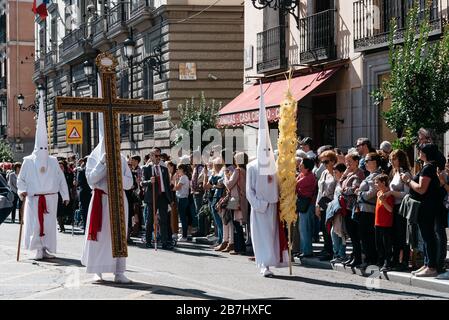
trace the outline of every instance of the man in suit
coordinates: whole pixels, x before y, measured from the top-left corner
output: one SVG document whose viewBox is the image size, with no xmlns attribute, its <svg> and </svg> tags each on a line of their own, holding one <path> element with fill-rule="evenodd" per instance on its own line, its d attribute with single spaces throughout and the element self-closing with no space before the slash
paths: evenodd
<svg viewBox="0 0 449 320">
<path fill-rule="evenodd" d="M 170 222 L 168 212 L 168 205 L 174 201 L 172 192 L 170 188 L 170 182 L 168 170 L 161 162 L 161 150 L 158 148 L 154 148 L 150 154 L 151 163 L 143 167 L 143 175 L 141 185 L 145 188 L 144 201 L 147 205 L 148 209 L 148 215 L 146 221 L 146 247 L 150 248 L 154 246 L 151 244 L 154 220 L 153 209 L 153 187 L 155 188 L 156 202 L 155 206 L 160 218 L 159 224 L 159 228 L 161 236 L 162 249 L 173 250 L 171 233 Z"/>
</svg>

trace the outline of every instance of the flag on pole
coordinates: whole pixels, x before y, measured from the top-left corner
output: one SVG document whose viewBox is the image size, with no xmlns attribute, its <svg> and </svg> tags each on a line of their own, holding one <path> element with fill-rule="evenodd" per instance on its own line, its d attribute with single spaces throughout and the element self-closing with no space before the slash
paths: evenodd
<svg viewBox="0 0 449 320">
<path fill-rule="evenodd" d="M 47 16 L 48 15 L 47 10 L 47 5 L 49 0 L 33 0 L 33 6 L 32 11 L 36 14 L 40 14 L 38 15 L 42 18 L 40 19 L 45 19 Z"/>
</svg>

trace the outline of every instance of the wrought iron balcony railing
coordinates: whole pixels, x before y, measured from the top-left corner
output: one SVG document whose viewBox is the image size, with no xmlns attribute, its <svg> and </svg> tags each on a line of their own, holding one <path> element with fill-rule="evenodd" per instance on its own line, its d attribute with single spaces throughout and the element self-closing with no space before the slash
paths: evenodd
<svg viewBox="0 0 449 320">
<path fill-rule="evenodd" d="M 110 10 L 108 16 L 108 31 L 121 26 L 128 18 L 129 12 L 125 3 L 121 2 L 122 3 L 119 3 Z"/>
<path fill-rule="evenodd" d="M 45 55 L 45 69 L 49 69 L 54 68 L 57 62 L 57 47 L 56 47 L 51 51 L 47 52 Z"/>
<path fill-rule="evenodd" d="M 288 58 L 286 54 L 285 26 L 276 26 L 278 27 L 271 28 L 257 34 L 257 72 L 262 73 L 282 69 L 286 69 L 288 66 Z"/>
<path fill-rule="evenodd" d="M 362 51 L 376 49 L 388 46 L 388 37 L 391 27 L 391 20 L 396 23 L 398 31 L 395 40 L 402 40 L 406 26 L 407 16 L 413 5 L 418 5 L 418 19 L 422 20 L 424 17 L 427 0 L 358 0 L 353 3 L 353 19 L 354 31 L 353 29 L 355 51 Z M 441 14 L 442 5 L 441 0 L 433 0 L 430 5 L 429 9 L 431 30 L 430 36 L 442 33 L 442 12 Z"/>
<path fill-rule="evenodd" d="M 63 55 L 75 47 L 78 47 L 82 41 L 86 40 L 87 36 L 86 34 L 87 28 L 86 24 L 81 24 L 77 29 L 73 30 L 62 39 L 62 52 L 61 52 Z"/>
<path fill-rule="evenodd" d="M 91 28 L 92 43 L 94 46 L 99 42 L 105 40 L 105 32 L 106 34 L 108 28 L 107 23 L 107 18 L 106 20 L 104 16 L 99 16 L 94 20 L 93 20 Z"/>
<path fill-rule="evenodd" d="M 300 44 L 299 48 L 300 54 L 300 63 L 310 63 L 334 59 L 336 58 L 336 25 L 335 27 L 337 12 L 335 9 L 329 9 L 301 19 L 299 20 L 300 36 Z"/>
</svg>

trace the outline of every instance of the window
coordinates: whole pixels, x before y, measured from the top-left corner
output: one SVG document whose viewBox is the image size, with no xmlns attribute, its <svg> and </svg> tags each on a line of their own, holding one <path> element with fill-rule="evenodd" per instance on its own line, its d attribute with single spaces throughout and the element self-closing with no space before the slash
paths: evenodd
<svg viewBox="0 0 449 320">
<path fill-rule="evenodd" d="M 387 126 L 382 116 L 382 113 L 387 111 L 390 109 L 391 105 L 391 98 L 388 98 L 383 100 L 383 101 L 379 106 L 378 114 L 379 114 L 378 122 L 379 124 L 379 141 L 393 141 L 397 139 L 397 135 L 396 134 L 391 132 L 391 131 Z M 383 73 L 385 74 L 378 75 L 378 83 L 379 87 L 383 87 L 383 82 L 389 78 L 390 74 L 388 73 Z"/>
<path fill-rule="evenodd" d="M 145 66 L 143 72 L 143 98 L 146 99 L 154 99 L 154 88 L 153 75 L 153 71 L 149 66 Z M 143 119 L 143 124 L 144 136 L 150 137 L 149 136 L 154 136 L 154 118 L 153 114 L 148 116 L 144 116 Z"/>
</svg>

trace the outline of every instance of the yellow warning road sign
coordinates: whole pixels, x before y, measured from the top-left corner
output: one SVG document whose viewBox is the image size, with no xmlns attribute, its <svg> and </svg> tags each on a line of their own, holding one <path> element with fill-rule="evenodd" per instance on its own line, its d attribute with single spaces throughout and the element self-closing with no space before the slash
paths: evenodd
<svg viewBox="0 0 449 320">
<path fill-rule="evenodd" d="M 82 120 L 67 120 L 66 123 L 66 138 L 67 144 L 82 144 L 82 140 L 83 124 Z"/>
</svg>

